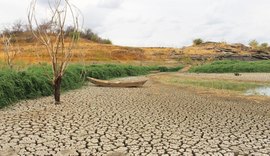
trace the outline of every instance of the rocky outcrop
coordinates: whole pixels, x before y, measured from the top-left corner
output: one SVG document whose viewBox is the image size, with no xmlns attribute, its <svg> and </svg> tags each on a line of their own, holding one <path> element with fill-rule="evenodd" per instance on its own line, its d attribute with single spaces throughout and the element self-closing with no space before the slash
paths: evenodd
<svg viewBox="0 0 270 156">
<path fill-rule="evenodd" d="M 239 43 L 234 44 L 230 44 L 213 42 L 206 42 L 198 46 L 195 46 L 185 47 L 177 51 L 172 51 L 170 55 L 171 60 L 172 59 L 183 59 L 188 57 L 192 59 L 193 60 L 202 61 L 207 59 L 222 60 L 236 60 L 247 61 L 266 60 L 270 60 L 270 51 L 266 50 L 255 50 L 250 47 L 244 45 Z M 194 53 L 189 54 L 190 52 L 191 51 Z"/>
</svg>

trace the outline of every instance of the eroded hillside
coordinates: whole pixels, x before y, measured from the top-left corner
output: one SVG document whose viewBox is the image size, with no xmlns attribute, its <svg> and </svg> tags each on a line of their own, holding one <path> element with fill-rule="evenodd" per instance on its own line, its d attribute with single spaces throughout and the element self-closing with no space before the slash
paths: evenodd
<svg viewBox="0 0 270 156">
<path fill-rule="evenodd" d="M 72 60 L 74 62 L 114 62 L 125 63 L 125 62 L 150 64 L 153 63 L 160 63 L 173 64 L 181 62 L 182 63 L 203 62 L 207 61 L 228 59 L 239 60 L 263 60 L 270 59 L 270 55 L 269 50 L 256 50 L 242 44 L 230 44 L 215 42 L 206 42 L 202 44 L 195 46 L 191 46 L 180 48 L 174 48 L 152 47 L 147 48 L 135 47 L 128 47 L 105 44 L 101 44 L 90 41 L 82 39 L 74 50 L 74 56 Z M 41 45 L 34 42 L 30 42 L 24 41 L 17 44 L 20 48 L 20 52 L 16 57 L 16 61 L 24 61 L 32 63 L 37 62 L 49 61 L 49 56 L 46 52 L 45 47 Z M 1 44 L 1 59 L 4 59 L 3 46 Z"/>
</svg>

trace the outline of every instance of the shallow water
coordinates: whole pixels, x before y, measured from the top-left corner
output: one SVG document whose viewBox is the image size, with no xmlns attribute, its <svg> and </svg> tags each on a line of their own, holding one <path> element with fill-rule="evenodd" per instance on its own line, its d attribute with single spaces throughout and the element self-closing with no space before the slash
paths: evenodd
<svg viewBox="0 0 270 156">
<path fill-rule="evenodd" d="M 246 95 L 257 95 L 270 96 L 270 86 L 264 86 L 266 87 L 261 87 L 249 90 L 246 92 Z"/>
</svg>

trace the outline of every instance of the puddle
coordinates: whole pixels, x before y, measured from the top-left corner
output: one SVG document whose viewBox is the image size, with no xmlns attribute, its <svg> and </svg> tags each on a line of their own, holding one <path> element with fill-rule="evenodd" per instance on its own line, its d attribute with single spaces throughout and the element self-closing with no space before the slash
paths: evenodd
<svg viewBox="0 0 270 156">
<path fill-rule="evenodd" d="M 261 87 L 254 89 L 248 90 L 246 93 L 246 95 L 259 95 L 266 96 L 270 96 L 270 86 L 266 86 L 268 87 Z"/>
</svg>

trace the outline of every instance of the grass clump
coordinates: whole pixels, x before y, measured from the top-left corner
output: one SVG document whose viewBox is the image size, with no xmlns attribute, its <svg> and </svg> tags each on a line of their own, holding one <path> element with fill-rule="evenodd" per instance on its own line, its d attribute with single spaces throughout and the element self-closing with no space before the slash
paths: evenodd
<svg viewBox="0 0 270 156">
<path fill-rule="evenodd" d="M 270 61 L 217 61 L 210 64 L 206 64 L 201 66 L 195 67 L 193 67 L 190 71 L 190 72 L 201 73 L 231 73 L 240 72 L 245 73 L 258 72 L 266 73 L 270 72 Z"/>
</svg>

